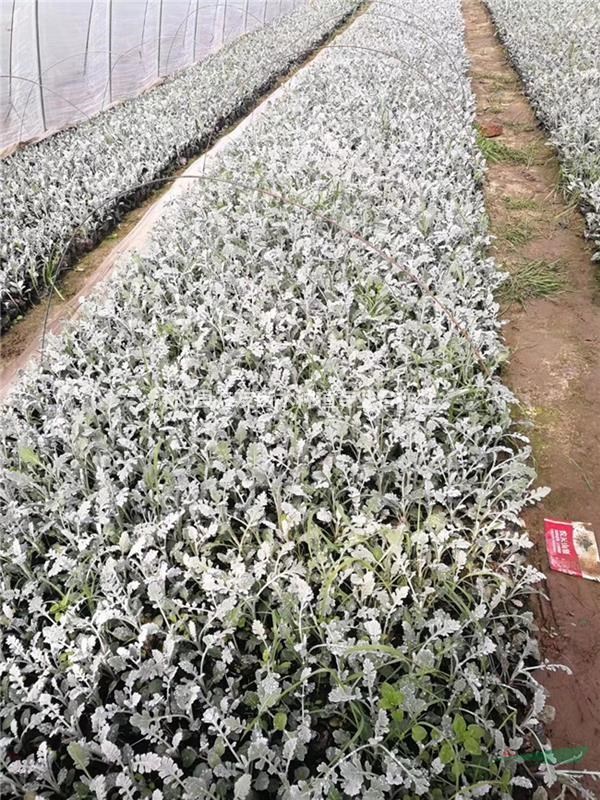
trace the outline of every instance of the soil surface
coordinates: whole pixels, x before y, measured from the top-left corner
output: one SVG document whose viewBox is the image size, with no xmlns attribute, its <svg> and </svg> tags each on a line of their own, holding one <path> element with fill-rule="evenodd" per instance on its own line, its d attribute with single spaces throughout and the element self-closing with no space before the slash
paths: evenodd
<svg viewBox="0 0 600 800">
<path fill-rule="evenodd" d="M 512 155 L 489 164 L 485 193 L 494 241 L 492 254 L 509 273 L 531 261 L 559 264 L 565 279 L 565 290 L 504 307 L 505 337 L 511 353 L 504 378 L 521 403 L 518 413 L 532 441 L 539 484 L 552 489 L 546 500 L 524 515 L 534 545 L 530 561 L 548 576 L 543 593 L 533 601 L 543 656 L 553 663 L 566 664 L 572 671 L 572 677 L 561 671 L 539 673 L 557 715 L 545 729 L 554 748 L 588 746 L 586 757 L 571 769 L 600 771 L 600 583 L 550 571 L 543 536 L 543 518 L 586 522 L 600 540 L 600 306 L 598 302 L 598 268 L 591 263 L 592 250 L 584 238 L 584 221 L 575 204 L 565 198 L 559 188 L 559 168 L 556 154 L 536 120 L 521 83 L 497 37 L 490 15 L 480 0 L 462 0 L 479 126 L 492 137 L 486 143 L 500 143 L 512 148 Z M 590 789 L 600 793 L 600 783 L 587 781 Z"/>
</svg>

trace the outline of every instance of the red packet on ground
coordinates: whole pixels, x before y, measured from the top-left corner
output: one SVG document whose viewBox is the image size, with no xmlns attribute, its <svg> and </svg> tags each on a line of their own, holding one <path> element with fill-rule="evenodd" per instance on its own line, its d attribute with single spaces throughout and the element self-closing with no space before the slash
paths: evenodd
<svg viewBox="0 0 600 800">
<path fill-rule="evenodd" d="M 554 570 L 592 580 L 600 581 L 600 557 L 594 533 L 581 522 L 569 522 L 545 519 L 545 540 L 551 568 Z"/>
</svg>

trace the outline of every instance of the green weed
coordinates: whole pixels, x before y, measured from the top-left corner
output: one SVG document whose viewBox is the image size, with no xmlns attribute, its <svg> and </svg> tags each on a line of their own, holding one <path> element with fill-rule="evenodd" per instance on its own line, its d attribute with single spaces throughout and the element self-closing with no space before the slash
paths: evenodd
<svg viewBox="0 0 600 800">
<path fill-rule="evenodd" d="M 538 202 L 532 199 L 508 196 L 504 196 L 503 201 L 507 209 L 512 211 L 527 210 L 536 210 L 538 207 Z"/>
<path fill-rule="evenodd" d="M 528 165 L 532 164 L 536 157 L 536 147 L 531 147 L 519 149 L 510 147 L 503 142 L 493 138 L 488 138 L 477 132 L 477 143 L 479 148 L 488 162 L 494 164 L 521 164 Z"/>
<path fill-rule="evenodd" d="M 502 301 L 509 303 L 518 303 L 523 304 L 530 299 L 547 297 L 565 291 L 567 287 L 566 267 L 562 261 L 549 262 L 542 260 L 532 260 L 509 267 L 509 277 L 500 288 L 499 296 Z"/>
<path fill-rule="evenodd" d="M 513 223 L 509 223 L 497 229 L 496 234 L 497 238 L 502 241 L 508 243 L 514 247 L 518 247 L 522 246 L 531 240 L 534 235 L 534 230 L 527 222 L 521 221 Z"/>
</svg>

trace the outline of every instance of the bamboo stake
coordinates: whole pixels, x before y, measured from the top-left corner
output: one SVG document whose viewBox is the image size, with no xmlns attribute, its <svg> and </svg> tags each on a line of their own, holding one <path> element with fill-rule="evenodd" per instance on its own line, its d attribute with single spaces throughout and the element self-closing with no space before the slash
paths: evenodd
<svg viewBox="0 0 600 800">
<path fill-rule="evenodd" d="M 161 45 L 162 33 L 163 11 L 163 0 L 159 0 L 159 14 L 158 37 L 158 42 L 157 65 L 157 77 L 160 78 L 161 56 Z"/>
<path fill-rule="evenodd" d="M 109 0 L 108 5 L 108 78 L 109 100 L 109 104 L 112 104 L 113 98 L 112 73 L 112 34 L 113 0 Z"/>
<path fill-rule="evenodd" d="M 94 4 L 95 0 L 91 0 L 90 5 L 90 9 L 88 17 L 87 33 L 86 34 L 85 52 L 83 66 L 83 74 L 85 75 L 87 71 L 88 58 L 90 38 L 92 17 L 93 17 Z"/>
<path fill-rule="evenodd" d="M 40 109 L 41 113 L 43 129 L 44 133 L 47 129 L 46 115 L 42 77 L 41 52 L 39 30 L 39 0 L 35 0 L 34 8 L 35 28 L 36 49 L 37 57 L 38 86 L 39 90 Z"/>
</svg>

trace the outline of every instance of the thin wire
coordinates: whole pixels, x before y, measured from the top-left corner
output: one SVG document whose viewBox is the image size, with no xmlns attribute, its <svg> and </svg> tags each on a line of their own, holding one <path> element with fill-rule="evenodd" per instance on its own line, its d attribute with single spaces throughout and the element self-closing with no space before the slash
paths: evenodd
<svg viewBox="0 0 600 800">
<path fill-rule="evenodd" d="M 166 62 L 164 72 L 168 72 L 168 64 L 169 66 L 172 51 L 180 30 L 182 26 L 186 21 L 188 16 L 190 16 L 195 12 L 190 12 L 180 23 L 173 36 L 167 37 L 162 38 L 170 40 L 169 50 L 167 54 Z M 206 5 L 201 8 L 212 8 L 212 5 Z M 259 21 L 257 17 L 251 14 L 252 18 Z M 127 51 L 123 52 L 119 58 L 120 58 L 124 55 L 126 55 Z M 240 10 L 239 6 L 237 10 Z"/>
<path fill-rule="evenodd" d="M 253 186 L 222 178 L 204 175 L 182 175 L 163 177 L 144 182 L 108 198 L 96 206 L 77 227 L 62 250 L 52 282 L 44 317 L 40 354 L 40 364 L 43 364 L 47 329 L 53 290 L 56 291 L 56 280 L 65 262 L 65 257 L 74 241 L 78 231 L 104 206 L 115 202 L 130 192 L 156 185 L 178 180 L 204 180 L 229 186 L 250 193 L 256 193 L 272 199 L 281 204 L 288 205 L 301 209 L 329 224 L 358 242 L 397 269 L 416 284 L 424 295 L 427 295 L 446 317 L 449 322 L 467 342 L 486 376 L 490 377 L 491 373 L 480 350 L 475 344 L 468 331 L 457 319 L 450 309 L 440 301 L 419 277 L 381 249 L 370 242 L 360 234 L 342 225 L 335 219 L 318 211 L 314 208 L 285 196 L 278 192 L 255 185 Z"/>
<path fill-rule="evenodd" d="M 54 95 L 62 99 L 79 112 L 88 120 L 92 117 L 57 91 L 50 89 L 46 86 L 46 91 L 50 91 Z M 21 126 L 19 132 L 19 140 L 21 140 L 24 123 L 25 114 L 32 96 L 33 88 L 28 95 L 23 112 L 21 116 Z M 216 25 L 216 21 L 218 1 L 203 6 L 203 8 L 214 8 L 215 11 L 212 24 L 213 36 Z M 125 57 L 128 53 L 135 49 L 137 45 L 134 46 L 122 52 L 114 62 L 113 69 L 115 69 L 120 60 Z M 287 44 L 287 48 L 291 49 L 306 35 L 306 31 L 293 39 Z M 344 21 L 347 17 L 341 20 L 336 15 L 321 22 L 324 24 L 334 21 L 338 22 L 338 27 L 342 25 Z M 18 76 L 12 76 L 19 79 L 30 83 L 34 86 L 40 85 L 37 82 L 29 78 Z M 246 86 L 250 81 L 259 70 L 258 67 L 246 77 Z M 102 107 L 104 104 L 104 98 L 108 90 L 108 85 L 106 84 L 103 92 Z M 68 59 L 62 59 L 46 69 L 46 73 L 55 65 L 61 63 Z M 251 14 L 252 18 L 256 20 L 259 25 L 261 24 L 259 18 Z M 275 63 L 275 57 L 267 63 L 270 65 Z M 335 35 L 336 29 L 330 32 L 330 37 Z M 362 0 L 361 6 L 365 4 L 369 0 Z M 9 77 L 6 75 L 0 75 L 1 78 Z"/>
<path fill-rule="evenodd" d="M 433 82 L 430 77 L 416 68 L 413 64 L 397 55 L 380 49 L 357 45 L 332 45 L 324 46 L 323 50 L 329 49 L 331 50 L 335 49 L 344 50 L 349 49 L 375 53 L 381 55 L 385 55 L 398 61 L 410 70 L 414 71 L 425 83 L 429 88 L 433 89 L 444 102 L 449 110 L 462 124 L 464 120 L 461 116 L 452 99 L 437 86 Z M 464 87 L 461 83 L 461 89 L 464 99 Z"/>
<path fill-rule="evenodd" d="M 24 123 L 26 114 L 33 94 L 33 88 L 43 86 L 43 77 L 54 67 L 79 54 L 73 54 L 54 62 L 42 72 L 41 78 L 37 81 L 19 76 L 9 75 L 0 75 L 0 78 L 11 77 L 14 79 L 25 80 L 32 84 L 32 88 L 29 92 L 21 114 L 18 141 L 22 141 Z M 138 45 L 134 45 L 121 53 L 112 63 L 112 71 L 108 73 L 110 78 L 119 62 L 131 52 L 139 47 L 140 51 L 140 60 L 142 57 L 142 53 L 146 40 L 143 38 L 147 23 L 147 15 L 149 0 L 145 0 L 144 15 L 142 27 L 142 39 Z M 66 102 L 73 108 L 80 112 L 85 119 L 90 119 L 90 115 L 84 111 L 57 91 L 44 86 L 44 91 L 62 99 Z M 213 8 L 215 12 L 213 16 L 213 22 L 212 27 L 214 40 L 214 31 L 216 23 L 218 0 L 216 2 L 208 3 L 201 8 Z M 182 22 L 173 37 L 168 37 L 171 41 L 167 61 L 169 61 L 173 45 L 183 21 Z M 109 91 L 109 79 L 107 81 L 104 89 L 100 108 L 104 108 L 104 99 Z M 260 25 L 262 24 L 259 17 L 252 14 L 248 15 Z M 290 47 L 305 35 L 304 33 L 294 39 L 291 43 Z M 93 52 L 101 54 L 105 50 L 94 50 Z M 327 22 L 338 17 L 331 17 L 324 21 Z M 80 54 L 84 55 L 85 51 L 81 50 Z M 264 14 L 262 23 L 264 25 Z M 198 6 L 199 0 L 196 1 Z"/>
<path fill-rule="evenodd" d="M 85 111 L 75 104 L 73 103 L 66 97 L 57 91 L 50 88 L 49 86 L 44 87 L 46 92 L 49 92 L 62 100 L 84 116 L 88 122 L 91 118 Z M 12 79 L 26 82 L 31 84 L 34 86 L 40 86 L 39 81 L 27 77 L 14 75 L 13 74 Z M 21 120 L 21 127 L 19 133 L 19 139 L 21 139 L 23 125 L 24 123 L 24 114 Z M 9 74 L 0 74 L 0 79 L 9 78 Z M 89 138 L 86 135 L 85 138 Z"/>
</svg>

